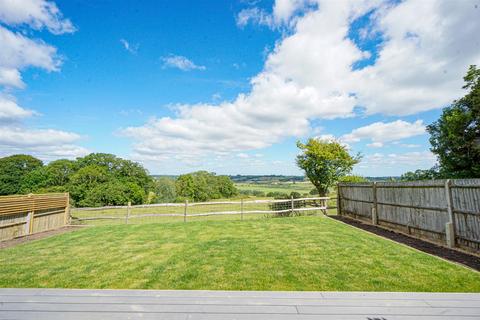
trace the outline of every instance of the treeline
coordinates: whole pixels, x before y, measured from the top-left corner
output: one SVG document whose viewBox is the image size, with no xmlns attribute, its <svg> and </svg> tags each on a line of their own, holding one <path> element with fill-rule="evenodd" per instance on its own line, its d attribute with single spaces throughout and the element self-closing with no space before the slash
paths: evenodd
<svg viewBox="0 0 480 320">
<path fill-rule="evenodd" d="M 73 205 L 77 207 L 115 205 L 124 205 L 129 202 L 136 204 L 181 201 L 187 200 L 194 201 L 206 201 L 211 199 L 226 198 L 236 195 L 237 191 L 231 180 L 225 176 L 218 176 L 213 173 L 203 171 L 182 175 L 175 179 L 165 178 L 153 179 L 145 168 L 138 163 L 120 158 L 111 154 L 94 153 L 74 160 L 61 159 L 45 164 L 40 160 L 30 155 L 16 155 L 0 158 L 0 195 L 59 192 L 69 192 Z"/>
<path fill-rule="evenodd" d="M 227 176 L 218 175 L 204 171 L 198 171 L 192 173 L 180 175 L 177 179 L 166 177 L 159 178 L 155 180 L 155 188 L 158 199 L 162 202 L 182 202 L 186 200 L 197 202 L 223 198 L 229 198 L 237 195 L 238 191 L 231 179 Z"/>
<path fill-rule="evenodd" d="M 260 183 L 260 184 L 276 182 L 301 182 L 305 181 L 305 176 L 296 176 L 274 175 L 235 175 L 230 177 L 234 182 L 239 183 Z"/>
</svg>

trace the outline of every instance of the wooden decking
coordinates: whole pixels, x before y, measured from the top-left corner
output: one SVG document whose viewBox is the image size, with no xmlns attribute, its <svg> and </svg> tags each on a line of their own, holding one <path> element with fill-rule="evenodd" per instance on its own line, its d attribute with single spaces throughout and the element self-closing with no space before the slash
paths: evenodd
<svg viewBox="0 0 480 320">
<path fill-rule="evenodd" d="M 374 320 L 420 319 L 424 320 L 437 319 L 480 319 L 480 294 L 406 293 L 324 292 L 266 292 L 210 291 L 100 290 L 26 289 L 0 289 L 0 319 L 26 319 L 45 320 L 68 319 L 185 319 L 250 320 L 266 319 L 270 320 L 281 319 L 351 319 Z"/>
</svg>

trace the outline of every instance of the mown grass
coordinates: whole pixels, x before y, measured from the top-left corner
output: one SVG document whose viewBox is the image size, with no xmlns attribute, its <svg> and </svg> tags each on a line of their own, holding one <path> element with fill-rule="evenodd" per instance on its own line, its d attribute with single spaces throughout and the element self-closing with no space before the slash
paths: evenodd
<svg viewBox="0 0 480 320">
<path fill-rule="evenodd" d="M 176 289 L 253 290 L 327 290 L 480 292 L 480 274 L 465 268 L 422 253 L 324 217 L 296 217 L 238 221 L 203 221 L 184 223 L 125 225 L 94 227 L 33 242 L 0 251 L 0 287 L 113 288 Z"/>
</svg>

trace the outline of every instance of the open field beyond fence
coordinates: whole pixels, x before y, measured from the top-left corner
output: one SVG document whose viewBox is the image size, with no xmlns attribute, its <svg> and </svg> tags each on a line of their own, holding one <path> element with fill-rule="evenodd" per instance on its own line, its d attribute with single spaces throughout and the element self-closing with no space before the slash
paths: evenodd
<svg viewBox="0 0 480 320">
<path fill-rule="evenodd" d="M 309 198 L 290 199 L 272 200 L 249 200 L 188 203 L 164 203 L 147 205 L 102 207 L 96 208 L 71 208 L 71 224 L 92 224 L 96 225 L 113 224 L 136 224 L 140 223 L 186 221 L 211 220 L 228 220 L 233 219 L 237 220 L 250 219 L 274 215 L 279 216 L 288 216 L 327 213 L 330 198 L 326 197 L 313 197 Z"/>
<path fill-rule="evenodd" d="M 264 290 L 337 291 L 397 291 L 480 292 L 480 273 L 392 242 L 320 215 L 235 221 L 199 221 L 195 223 L 162 223 L 110 225 L 84 228 L 76 231 L 0 250 L 0 287 L 111 288 L 162 289 Z"/>
</svg>

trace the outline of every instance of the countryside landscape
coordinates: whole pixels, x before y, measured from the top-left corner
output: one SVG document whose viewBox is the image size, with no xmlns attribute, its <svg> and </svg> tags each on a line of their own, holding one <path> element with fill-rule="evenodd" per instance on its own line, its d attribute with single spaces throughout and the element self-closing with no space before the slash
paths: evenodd
<svg viewBox="0 0 480 320">
<path fill-rule="evenodd" d="M 480 43 L 476 40 L 480 27 L 480 5 L 474 0 L 460 2 L 433 0 L 376 1 L 274 0 L 218 2 L 120 1 L 0 0 L 0 319 L 376 319 L 480 319 Z"/>
</svg>

